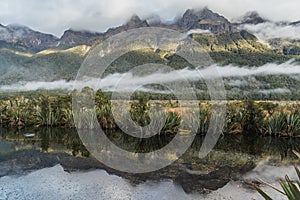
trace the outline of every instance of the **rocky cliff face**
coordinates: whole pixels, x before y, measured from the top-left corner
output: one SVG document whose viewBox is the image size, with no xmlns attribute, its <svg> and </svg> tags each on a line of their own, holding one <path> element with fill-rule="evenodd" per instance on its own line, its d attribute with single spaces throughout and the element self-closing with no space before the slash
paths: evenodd
<svg viewBox="0 0 300 200">
<path fill-rule="evenodd" d="M 63 35 L 60 39 L 57 47 L 61 49 L 65 49 L 70 48 L 76 46 L 83 45 L 87 45 L 91 46 L 102 34 L 98 33 L 94 33 L 87 31 L 77 31 L 70 29 L 66 31 L 65 31 Z"/>
<path fill-rule="evenodd" d="M 127 23 L 121 26 L 113 28 L 107 29 L 109 30 L 105 33 L 103 34 L 107 37 L 108 37 L 112 35 L 117 34 L 121 32 L 129 30 L 134 28 L 149 27 L 149 25 L 146 20 L 142 20 L 136 15 L 134 15 Z"/>
<path fill-rule="evenodd" d="M 88 45 L 90 46 L 104 34 L 98 33 L 94 33 L 87 31 L 77 31 L 70 29 L 65 31 L 62 37 L 58 38 L 52 35 L 48 34 L 41 33 L 33 30 L 25 26 L 13 25 L 4 26 L 0 24 L 0 48 L 6 48 L 10 49 L 24 52 L 35 53 L 48 49 L 66 49 L 81 45 Z"/>
<path fill-rule="evenodd" d="M 224 17 L 218 14 L 213 12 L 210 10 L 206 8 L 204 8 L 204 9 L 196 11 L 197 10 L 190 10 L 190 9 L 185 12 L 182 18 L 178 20 L 177 25 L 179 29 L 187 30 L 196 29 L 202 29 L 211 31 L 213 33 L 227 32 L 231 32 L 234 30 L 234 26 Z"/>
<path fill-rule="evenodd" d="M 2 45 L 6 44 L 6 47 L 9 46 L 16 49 L 21 50 L 32 52 L 37 52 L 48 48 L 52 48 L 56 46 L 58 43 L 59 39 L 52 35 L 48 34 L 41 33 L 33 30 L 25 26 L 15 25 L 10 25 L 6 26 L 0 25 L 0 40 L 2 43 Z"/>
<path fill-rule="evenodd" d="M 268 22 L 269 20 L 263 18 L 257 13 L 259 12 L 254 11 L 246 13 L 242 18 L 241 17 L 240 24 L 256 24 L 254 25 L 258 24 Z"/>
</svg>

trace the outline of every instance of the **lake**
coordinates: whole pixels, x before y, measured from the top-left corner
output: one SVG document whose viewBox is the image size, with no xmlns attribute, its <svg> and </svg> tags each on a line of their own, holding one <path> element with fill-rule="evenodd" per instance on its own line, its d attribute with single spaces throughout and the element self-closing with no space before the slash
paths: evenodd
<svg viewBox="0 0 300 200">
<path fill-rule="evenodd" d="M 161 197 L 165 195 L 165 199 L 171 199 L 172 195 L 179 196 L 186 199 L 205 197 L 209 198 L 226 197 L 229 191 L 236 192 L 234 187 L 239 186 L 241 194 L 256 194 L 247 182 L 254 182 L 255 178 L 264 177 L 269 181 L 276 182 L 275 177 L 284 177 L 285 173 L 288 173 L 293 163 L 299 163 L 292 150 L 300 150 L 300 139 L 293 139 L 273 137 L 246 137 L 242 135 L 222 136 L 210 154 L 201 160 L 198 156 L 200 147 L 203 141 L 203 136 L 197 136 L 188 151 L 169 166 L 154 172 L 139 174 L 132 174 L 111 169 L 94 158 L 82 143 L 75 129 L 55 128 L 8 129 L 0 127 L 0 191 L 3 199 L 13 199 L 19 195 L 29 198 L 36 198 L 38 194 L 45 199 L 51 199 L 61 191 L 53 189 L 53 193 L 49 195 L 46 188 L 55 187 L 67 188 L 63 190 L 67 193 L 61 194 L 65 199 L 71 199 L 86 196 L 86 199 L 93 199 L 97 192 L 104 192 L 99 195 L 104 199 L 110 199 L 104 191 L 109 189 L 115 192 L 113 188 L 119 189 L 119 195 L 115 195 L 113 199 L 155 199 L 155 194 Z M 173 136 L 156 136 L 150 139 L 136 139 L 118 132 L 111 131 L 106 133 L 110 141 L 126 150 L 136 152 L 149 152 L 161 148 L 173 139 Z M 86 192 L 80 193 L 75 191 L 80 183 Z M 87 191 L 90 191 L 90 198 L 86 195 Z M 106 154 L 113 159 L 114 155 Z M 94 190 L 88 189 L 95 186 Z M 166 192 L 171 192 L 167 197 Z M 32 188 L 39 188 L 37 191 Z M 233 199 L 238 199 L 236 195 Z M 90 183 L 87 178 L 90 177 Z M 23 182 L 23 185 L 17 185 Z"/>
</svg>

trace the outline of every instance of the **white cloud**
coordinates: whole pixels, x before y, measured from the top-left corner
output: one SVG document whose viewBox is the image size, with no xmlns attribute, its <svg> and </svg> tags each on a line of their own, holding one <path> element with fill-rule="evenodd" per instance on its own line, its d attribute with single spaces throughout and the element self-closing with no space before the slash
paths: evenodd
<svg viewBox="0 0 300 200">
<path fill-rule="evenodd" d="M 189 30 L 186 34 L 187 35 L 196 34 L 211 33 L 209 30 L 197 29 L 191 29 L 193 30 Z"/>
<path fill-rule="evenodd" d="M 273 22 L 265 22 L 267 23 L 263 23 L 255 25 L 250 24 L 242 25 L 240 28 L 248 31 L 254 34 L 260 39 L 265 41 L 271 39 L 277 38 L 292 39 L 300 39 L 300 26 L 294 26 L 283 24 L 277 24 Z"/>
<path fill-rule="evenodd" d="M 244 80 L 238 80 L 240 79 L 236 80 L 230 80 L 225 83 L 227 85 L 234 87 L 238 87 L 243 86 L 248 84 L 248 82 Z"/>
<path fill-rule="evenodd" d="M 267 94 L 272 94 L 277 93 L 282 94 L 286 93 L 290 93 L 292 92 L 288 89 L 284 88 L 278 88 L 274 89 L 269 89 L 261 90 L 257 91 L 260 93 Z"/>
</svg>

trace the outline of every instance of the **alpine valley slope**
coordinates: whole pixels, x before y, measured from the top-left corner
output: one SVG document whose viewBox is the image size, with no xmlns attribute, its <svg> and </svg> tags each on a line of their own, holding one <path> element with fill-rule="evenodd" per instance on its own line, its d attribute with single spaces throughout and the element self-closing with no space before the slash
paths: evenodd
<svg viewBox="0 0 300 200">
<path fill-rule="evenodd" d="M 221 66 L 230 64 L 238 66 L 248 66 L 252 67 L 264 65 L 268 63 L 283 63 L 294 58 L 294 62 L 298 62 L 300 58 L 298 51 L 300 40 L 295 39 L 273 38 L 269 40 L 263 41 L 250 32 L 246 25 L 255 26 L 271 22 L 262 18 L 256 13 L 248 13 L 237 22 L 231 22 L 224 17 L 206 8 L 199 10 L 188 10 L 179 18 L 171 24 L 166 24 L 159 21 L 148 23 L 148 20 L 141 20 L 138 16 L 134 16 L 125 24 L 121 26 L 109 29 L 103 33 L 94 33 L 86 31 L 76 31 L 71 29 L 66 31 L 61 38 L 31 30 L 30 28 L 18 25 L 10 25 L 6 26 L 0 25 L 0 85 L 10 85 L 18 82 L 35 81 L 71 80 L 75 78 L 78 69 L 89 51 L 96 45 L 105 39 L 113 35 L 130 29 L 144 27 L 161 27 L 173 29 L 182 32 L 191 32 L 190 37 L 192 37 L 204 47 L 215 61 Z M 182 58 L 169 52 L 156 51 L 149 49 L 137 51 L 128 53 L 118 59 L 107 71 L 108 74 L 117 72 L 121 73 L 127 71 L 131 68 L 138 65 L 151 62 L 167 64 L 178 69 L 182 69 L 189 66 Z M 298 27 L 298 23 L 285 23 L 289 26 Z M 193 32 L 194 29 L 208 30 L 201 33 Z"/>
</svg>

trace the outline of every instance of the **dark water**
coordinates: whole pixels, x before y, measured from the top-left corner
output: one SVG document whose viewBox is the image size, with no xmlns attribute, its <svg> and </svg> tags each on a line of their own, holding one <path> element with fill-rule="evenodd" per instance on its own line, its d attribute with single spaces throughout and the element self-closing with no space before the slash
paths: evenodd
<svg viewBox="0 0 300 200">
<path fill-rule="evenodd" d="M 77 133 L 76 129 L 58 128 L 50 128 L 44 127 L 42 128 L 20 129 L 22 130 L 14 129 L 0 128 L 0 155 L 7 154 L 27 149 L 36 150 L 44 153 L 63 152 L 70 154 L 73 156 L 80 156 L 89 157 L 90 155 L 82 143 Z M 276 156 L 282 159 L 296 159 L 291 150 L 295 150 L 300 151 L 300 138 L 289 138 L 267 137 L 246 137 L 242 135 L 225 135 L 220 138 L 214 149 L 228 152 L 245 153 L 255 156 Z M 124 149 L 134 152 L 147 152 L 159 149 L 169 143 L 173 138 L 173 136 L 157 136 L 150 139 L 135 139 L 120 132 L 114 132 L 110 131 L 106 133 L 111 141 Z M 197 136 L 191 148 L 193 150 L 197 150 L 201 145 L 204 137 L 200 136 Z M 34 136 L 30 135 L 26 137 L 26 134 L 34 134 Z"/>
<path fill-rule="evenodd" d="M 272 164 L 279 165 L 282 163 L 292 162 L 297 159 L 291 150 L 300 151 L 300 139 L 293 139 L 269 137 L 246 137 L 239 135 L 224 136 L 220 138 L 213 151 L 204 159 L 200 159 L 198 155 L 200 147 L 204 138 L 198 135 L 189 150 L 175 162 L 171 165 L 158 171 L 146 174 L 130 174 L 116 171 L 105 166 L 95 159 L 92 156 L 82 143 L 75 129 L 53 128 L 36 128 L 17 130 L 0 128 L 0 176 L 19 174 L 26 173 L 33 170 L 49 167 L 59 164 L 63 166 L 66 171 L 83 170 L 88 170 L 97 168 L 104 169 L 108 172 L 114 174 L 121 176 L 129 180 L 135 184 L 149 180 L 153 180 L 158 181 L 164 179 L 171 179 L 182 186 L 187 193 L 197 191 L 201 193 L 203 188 L 214 190 L 223 186 L 229 181 L 249 171 L 255 167 L 257 162 L 269 157 Z M 161 148 L 174 138 L 171 136 L 156 136 L 150 139 L 136 139 L 123 134 L 119 132 L 106 132 L 107 136 L 112 142 L 126 150 L 136 152 L 149 152 Z M 201 171 L 206 173 L 197 175 L 192 172 Z"/>
</svg>

